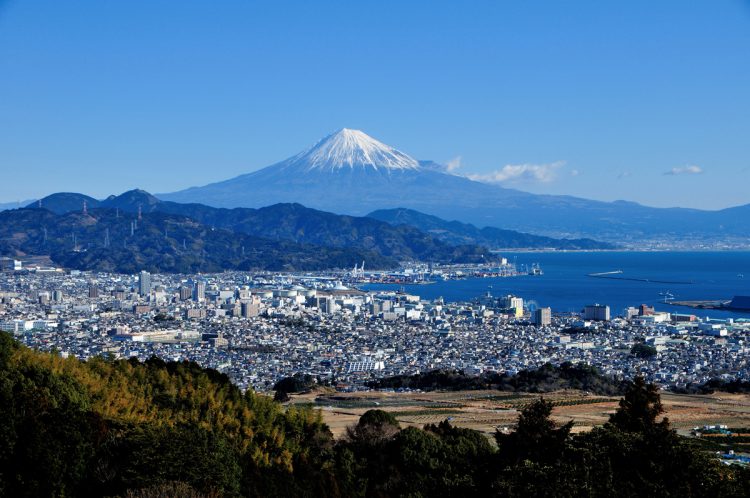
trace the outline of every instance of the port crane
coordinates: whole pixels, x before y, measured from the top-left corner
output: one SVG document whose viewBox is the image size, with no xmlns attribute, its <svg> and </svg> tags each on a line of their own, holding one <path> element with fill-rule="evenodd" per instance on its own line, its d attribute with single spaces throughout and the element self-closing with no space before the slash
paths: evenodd
<svg viewBox="0 0 750 498">
<path fill-rule="evenodd" d="M 355 279 L 360 278 L 364 278 L 365 274 L 364 271 L 365 261 L 363 261 L 362 264 L 361 268 L 357 266 L 357 264 L 356 263 L 351 273 L 352 278 Z"/>
</svg>

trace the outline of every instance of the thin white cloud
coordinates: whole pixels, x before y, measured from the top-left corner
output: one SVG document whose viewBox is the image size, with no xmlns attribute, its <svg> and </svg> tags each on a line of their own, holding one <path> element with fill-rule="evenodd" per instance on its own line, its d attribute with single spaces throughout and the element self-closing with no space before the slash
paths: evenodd
<svg viewBox="0 0 750 498">
<path fill-rule="evenodd" d="M 557 162 L 545 164 L 530 164 L 506 165 L 502 168 L 486 174 L 471 174 L 466 176 L 470 179 L 490 183 L 507 183 L 530 182 L 548 183 L 554 181 L 557 177 L 557 171 L 567 163 L 564 161 L 557 161 Z"/>
<path fill-rule="evenodd" d="M 462 156 L 458 156 L 448 161 L 448 162 L 445 167 L 446 172 L 450 172 L 449 173 L 453 172 L 461 167 Z"/>
<path fill-rule="evenodd" d="M 696 165 L 688 165 L 681 167 L 675 167 L 663 174 L 671 176 L 682 175 L 686 175 L 703 174 L 703 169 Z"/>
<path fill-rule="evenodd" d="M 632 176 L 632 172 L 630 171 L 622 171 L 624 172 L 620 172 L 617 176 L 618 179 L 621 179 L 626 178 Z"/>
<path fill-rule="evenodd" d="M 576 169 L 574 169 L 570 171 L 570 175 L 574 177 L 578 176 L 582 173 L 578 170 Z"/>
</svg>

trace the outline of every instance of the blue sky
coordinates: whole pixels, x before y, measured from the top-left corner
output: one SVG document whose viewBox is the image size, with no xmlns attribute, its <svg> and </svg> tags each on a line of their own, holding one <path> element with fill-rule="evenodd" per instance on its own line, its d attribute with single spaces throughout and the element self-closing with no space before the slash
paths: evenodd
<svg viewBox="0 0 750 498">
<path fill-rule="evenodd" d="M 341 127 L 357 128 L 416 157 L 451 164 L 453 172 L 533 192 L 563 194 L 606 200 L 626 199 L 656 206 L 684 206 L 713 209 L 750 202 L 750 0 L 571 1 L 329 1 L 228 1 L 0 0 L 0 202 L 34 198 L 58 191 L 79 191 L 99 197 L 137 187 L 154 192 L 167 192 L 229 178 L 282 160 Z"/>
</svg>

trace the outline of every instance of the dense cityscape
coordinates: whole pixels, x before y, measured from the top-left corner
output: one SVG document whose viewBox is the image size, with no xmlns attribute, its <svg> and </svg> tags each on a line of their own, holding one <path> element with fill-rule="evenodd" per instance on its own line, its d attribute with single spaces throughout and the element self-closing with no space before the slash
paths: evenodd
<svg viewBox="0 0 750 498">
<path fill-rule="evenodd" d="M 41 267 L 25 268 L 17 262 L 4 272 L 0 292 L 0 329 L 11 333 L 29 347 L 85 360 L 97 355 L 145 360 L 153 356 L 172 361 L 190 360 L 227 374 L 239 387 L 269 392 L 278 380 L 301 372 L 342 390 L 359 390 L 375 378 L 445 369 L 459 370 L 471 375 L 487 372 L 512 373 L 550 363 L 581 362 L 598 367 L 604 374 L 629 380 L 639 375 L 665 387 L 702 383 L 712 378 L 747 378 L 750 320 L 715 320 L 654 309 L 637 303 L 627 310 L 610 310 L 606 304 L 581 303 L 581 313 L 558 313 L 548 308 L 528 309 L 521 297 L 484 295 L 467 302 L 430 301 L 398 291 L 365 292 L 326 275 L 231 272 L 197 275 L 148 274 L 127 275 L 72 271 Z M 652 354 L 633 354 L 638 343 Z"/>
<path fill-rule="evenodd" d="M 750 498 L 750 2 L 513 2 L 507 1 L 197 2 L 0 1 L 0 451 L 0 498 L 292 498 L 534 498 Z"/>
</svg>

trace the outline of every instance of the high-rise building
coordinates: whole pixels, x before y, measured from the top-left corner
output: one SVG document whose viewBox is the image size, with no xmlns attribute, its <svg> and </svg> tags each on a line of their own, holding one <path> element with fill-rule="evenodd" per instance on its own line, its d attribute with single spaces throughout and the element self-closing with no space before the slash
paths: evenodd
<svg viewBox="0 0 750 498">
<path fill-rule="evenodd" d="M 513 310 L 515 316 L 519 317 L 523 316 L 523 299 L 512 295 L 508 295 L 500 298 L 499 301 L 500 307 L 506 310 Z"/>
<path fill-rule="evenodd" d="M 193 299 L 200 302 L 205 300 L 205 293 L 206 285 L 205 281 L 199 280 L 195 284 L 193 291 Z"/>
<path fill-rule="evenodd" d="M 181 286 L 179 290 L 179 297 L 180 301 L 184 301 L 189 300 L 192 294 L 192 289 L 189 287 L 185 286 Z"/>
<path fill-rule="evenodd" d="M 250 318 L 258 316 L 259 312 L 259 303 L 256 297 L 256 299 L 241 301 L 241 316 L 244 318 Z"/>
<path fill-rule="evenodd" d="M 50 293 L 47 291 L 43 291 L 38 293 L 38 302 L 43 305 L 45 305 L 49 304 L 50 300 Z"/>
<path fill-rule="evenodd" d="M 628 307 L 623 310 L 623 314 L 624 318 L 629 320 L 630 319 L 639 315 L 639 309 L 631 306 L 632 307 Z"/>
<path fill-rule="evenodd" d="M 539 308 L 534 311 L 533 316 L 533 323 L 538 326 L 546 326 L 551 324 L 551 308 L 547 307 L 545 308 Z"/>
<path fill-rule="evenodd" d="M 146 296 L 150 293 L 151 289 L 151 273 L 144 271 L 139 272 L 139 288 L 138 286 L 140 296 Z"/>
<path fill-rule="evenodd" d="M 609 306 L 598 304 L 593 304 L 585 307 L 583 316 L 584 320 L 589 320 L 606 321 L 610 320 L 610 310 Z"/>
<path fill-rule="evenodd" d="M 201 308 L 190 308 L 185 311 L 185 315 L 186 319 L 202 319 L 206 317 L 206 310 Z"/>
<path fill-rule="evenodd" d="M 641 304 L 639 308 L 639 315 L 642 316 L 649 316 L 655 314 L 655 310 L 654 307 L 649 307 L 649 306 L 645 304 Z"/>
<path fill-rule="evenodd" d="M 92 282 L 92 283 L 89 284 L 88 291 L 88 297 L 92 299 L 95 299 L 99 297 L 99 290 L 96 284 Z"/>
<path fill-rule="evenodd" d="M 228 341 L 223 335 L 223 331 L 220 330 L 216 338 L 210 338 L 208 341 L 211 346 L 216 347 L 221 347 L 226 346 L 228 345 Z"/>
</svg>

